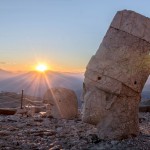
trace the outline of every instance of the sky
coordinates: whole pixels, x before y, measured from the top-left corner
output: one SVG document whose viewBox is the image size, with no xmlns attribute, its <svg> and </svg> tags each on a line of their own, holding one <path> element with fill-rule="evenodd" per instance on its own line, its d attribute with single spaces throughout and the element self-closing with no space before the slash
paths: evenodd
<svg viewBox="0 0 150 150">
<path fill-rule="evenodd" d="M 27 71 L 34 70 L 37 64 L 43 63 L 47 65 L 50 70 L 58 71 L 77 72 L 84 71 L 92 55 L 94 55 L 98 48 L 113 18 L 117 11 L 126 9 L 135 11 L 144 15 L 150 17 L 150 0 L 81 0 L 0 0 L 0 68 L 3 69 L 13 71 Z"/>
</svg>

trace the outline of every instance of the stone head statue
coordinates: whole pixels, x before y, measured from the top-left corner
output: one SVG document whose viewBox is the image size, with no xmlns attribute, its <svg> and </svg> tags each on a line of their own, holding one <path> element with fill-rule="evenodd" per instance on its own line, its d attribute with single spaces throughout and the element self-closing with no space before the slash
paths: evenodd
<svg viewBox="0 0 150 150">
<path fill-rule="evenodd" d="M 138 107 L 140 100 L 140 95 L 144 85 L 150 73 L 150 54 L 149 56 L 150 48 L 150 19 L 143 16 L 132 11 L 123 10 L 118 12 L 115 16 L 100 46 L 95 55 L 91 59 L 87 66 L 85 74 L 83 89 L 84 89 L 83 96 L 84 100 L 83 111 L 83 121 L 97 126 L 100 138 L 105 139 L 119 139 L 126 138 L 131 136 L 135 136 L 139 133 L 138 120 Z"/>
</svg>

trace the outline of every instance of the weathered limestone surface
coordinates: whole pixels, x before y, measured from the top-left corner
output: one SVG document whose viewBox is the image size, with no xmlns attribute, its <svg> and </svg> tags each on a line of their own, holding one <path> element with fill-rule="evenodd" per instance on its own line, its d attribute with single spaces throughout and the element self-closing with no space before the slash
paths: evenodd
<svg viewBox="0 0 150 150">
<path fill-rule="evenodd" d="M 48 116 L 51 116 L 55 118 L 59 118 L 72 119 L 76 117 L 77 117 L 78 111 L 78 106 L 76 94 L 71 90 L 64 88 L 51 88 L 45 93 L 43 102 L 47 104 L 47 112 Z"/>
<path fill-rule="evenodd" d="M 123 10 L 125 11 L 119 11 L 114 18 L 99 48 L 96 53 L 91 59 L 86 69 L 84 83 L 84 91 L 83 95 L 84 99 L 83 114 L 83 121 L 89 123 L 96 125 L 98 129 L 100 138 L 105 139 L 118 139 L 125 138 L 139 134 L 138 119 L 138 108 L 140 100 L 140 94 L 147 79 L 150 72 L 150 60 L 149 56 L 150 48 L 150 19 L 143 16 L 132 11 Z"/>
</svg>

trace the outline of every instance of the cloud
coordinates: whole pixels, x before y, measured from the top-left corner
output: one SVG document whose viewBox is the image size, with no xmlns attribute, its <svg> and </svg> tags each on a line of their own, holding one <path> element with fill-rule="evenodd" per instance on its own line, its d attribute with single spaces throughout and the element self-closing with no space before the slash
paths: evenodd
<svg viewBox="0 0 150 150">
<path fill-rule="evenodd" d="M 8 62 L 0 61 L 0 65 L 16 65 L 16 62 Z"/>
<path fill-rule="evenodd" d="M 0 64 L 8 64 L 5 62 L 0 62 Z"/>
</svg>

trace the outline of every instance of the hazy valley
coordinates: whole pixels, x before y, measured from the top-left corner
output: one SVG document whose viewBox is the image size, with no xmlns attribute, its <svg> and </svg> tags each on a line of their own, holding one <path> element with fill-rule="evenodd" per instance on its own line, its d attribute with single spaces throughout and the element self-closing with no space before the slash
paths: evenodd
<svg viewBox="0 0 150 150">
<path fill-rule="evenodd" d="M 23 91 L 24 89 L 24 93 L 27 95 L 43 98 L 44 93 L 50 88 L 55 87 L 64 87 L 72 90 L 75 91 L 76 94 L 80 104 L 80 101 L 82 97 L 82 88 L 84 76 L 84 73 L 73 73 L 59 72 L 47 71 L 44 73 L 40 73 L 35 71 L 27 72 L 20 72 L 16 73 L 7 71 L 0 69 L 0 92 L 16 92 L 14 93 L 20 94 L 22 89 Z M 150 77 L 149 77 L 143 89 L 142 94 L 142 99 L 150 99 Z"/>
<path fill-rule="evenodd" d="M 0 91 L 3 92 L 14 92 L 18 94 L 20 94 L 22 90 L 24 90 L 24 94 L 36 97 L 40 97 L 40 99 L 42 99 L 44 94 L 49 88 L 56 87 L 65 87 L 65 88 L 73 90 L 76 94 L 78 98 L 79 104 L 80 105 L 81 104 L 83 77 L 83 73 L 63 73 L 59 72 L 47 71 L 44 73 L 39 73 L 35 71 L 33 71 L 25 73 L 14 73 L 0 69 Z"/>
</svg>

